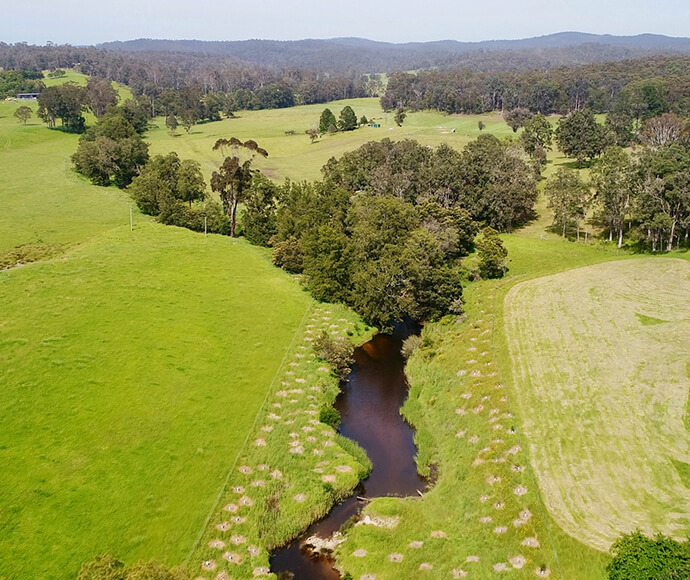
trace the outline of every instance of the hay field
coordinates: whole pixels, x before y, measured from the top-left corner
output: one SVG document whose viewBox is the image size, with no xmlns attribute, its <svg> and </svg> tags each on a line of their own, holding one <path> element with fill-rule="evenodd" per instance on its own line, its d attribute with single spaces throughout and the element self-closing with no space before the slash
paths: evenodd
<svg viewBox="0 0 690 580">
<path fill-rule="evenodd" d="M 648 533 L 661 532 L 683 538 L 690 530 L 690 491 L 687 477 L 690 439 L 685 422 L 690 380 L 688 352 L 690 337 L 690 263 L 681 259 L 647 258 L 594 265 L 518 284 L 507 294 L 505 305 L 506 335 L 513 362 L 516 401 L 542 495 L 552 517 L 567 533 L 593 547 L 604 551 L 620 533 L 639 528 Z"/>
</svg>

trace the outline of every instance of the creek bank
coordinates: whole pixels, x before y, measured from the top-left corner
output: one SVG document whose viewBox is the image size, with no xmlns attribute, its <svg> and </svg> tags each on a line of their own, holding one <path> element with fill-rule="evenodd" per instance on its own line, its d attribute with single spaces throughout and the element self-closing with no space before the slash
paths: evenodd
<svg viewBox="0 0 690 580">
<path fill-rule="evenodd" d="M 415 458 L 417 452 L 414 442 L 414 431 L 401 415 L 400 410 L 406 400 L 409 387 L 405 373 L 405 361 L 401 353 L 402 342 L 408 337 L 418 332 L 419 328 L 413 324 L 397 325 L 392 335 L 378 335 L 354 351 L 355 362 L 348 380 L 341 383 L 341 391 L 333 405 L 341 415 L 340 434 L 357 442 L 367 453 L 372 463 L 371 473 L 354 491 L 353 495 L 332 509 L 328 515 L 308 528 L 305 533 L 271 555 L 271 570 L 275 573 L 287 571 L 293 574 L 296 580 L 338 580 L 341 574 L 334 569 L 331 554 L 345 538 L 338 530 L 349 520 L 358 514 L 368 499 L 386 496 L 418 496 L 427 486 L 427 481 L 418 474 Z M 398 522 L 365 520 L 361 524 L 391 526 Z"/>
</svg>

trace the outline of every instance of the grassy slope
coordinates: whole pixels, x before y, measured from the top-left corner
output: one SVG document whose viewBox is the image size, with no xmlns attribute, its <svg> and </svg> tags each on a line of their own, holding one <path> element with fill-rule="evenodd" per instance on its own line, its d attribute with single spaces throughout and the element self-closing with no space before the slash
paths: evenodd
<svg viewBox="0 0 690 580">
<path fill-rule="evenodd" d="M 4 210 L 0 218 L 0 251 L 35 241 L 61 246 L 62 258 L 0 273 L 0 367 L 4 381 L 0 394 L 0 554 L 0 578 L 71 577 L 82 562 L 107 549 L 130 561 L 154 556 L 174 564 L 185 558 L 250 427 L 310 300 L 291 278 L 270 265 L 267 253 L 244 243 L 151 224 L 135 211 L 135 232 L 129 232 L 129 197 L 115 188 L 96 188 L 70 170 L 69 161 L 78 137 L 48 130 L 34 119 L 25 128 L 12 115 L 18 103 L 4 102 L 0 104 L 0 191 Z"/>
<path fill-rule="evenodd" d="M 61 245 L 74 243 L 88 238 L 100 232 L 129 222 L 129 197 L 115 188 L 97 188 L 75 174 L 71 168 L 70 156 L 77 147 L 78 136 L 49 130 L 34 116 L 25 127 L 12 116 L 19 103 L 0 101 L 0 197 L 3 207 L 0 217 L 0 252 L 23 244 L 38 243 Z M 33 102 L 28 104 L 35 110 L 37 105 Z"/>
<path fill-rule="evenodd" d="M 687 536 L 690 492 L 675 469 L 674 462 L 688 463 L 688 433 L 683 422 L 688 394 L 687 346 L 690 335 L 690 267 L 686 261 L 649 259 L 588 267 L 520 284 L 506 298 L 506 320 L 516 375 L 516 390 L 525 421 L 525 432 L 530 441 L 533 461 L 547 505 L 564 529 L 603 550 L 622 532 L 640 528 L 649 533 L 661 532 L 678 537 Z"/>
<path fill-rule="evenodd" d="M 0 329 L 0 365 L 4 370 L 0 400 L 1 448 L 0 513 L 4 514 L 0 537 L 0 577 L 72 575 L 81 562 L 106 549 L 130 560 L 156 557 L 172 564 L 180 561 L 187 553 L 250 426 L 310 300 L 289 277 L 274 269 L 262 252 L 246 244 L 143 223 L 132 234 L 127 226 L 109 232 L 60 260 L 18 268 L 0 274 L 0 302 L 4 307 Z"/>
<path fill-rule="evenodd" d="M 206 527 L 191 555 L 190 568 L 196 578 L 214 578 L 223 571 L 231 577 L 249 578 L 268 571 L 270 549 L 291 539 L 316 519 L 326 514 L 333 502 L 348 495 L 369 468 L 365 453 L 351 442 L 337 436 L 331 427 L 319 422 L 319 411 L 323 406 L 332 404 L 338 392 L 338 382 L 322 361 L 315 357 L 312 347 L 313 340 L 324 330 L 335 335 L 349 335 L 356 345 L 369 340 L 373 330 L 362 324 L 354 314 L 343 306 L 322 304 L 311 309 L 287 354 L 278 376 L 237 463 L 233 465 L 223 492 L 211 513 Z"/>
</svg>

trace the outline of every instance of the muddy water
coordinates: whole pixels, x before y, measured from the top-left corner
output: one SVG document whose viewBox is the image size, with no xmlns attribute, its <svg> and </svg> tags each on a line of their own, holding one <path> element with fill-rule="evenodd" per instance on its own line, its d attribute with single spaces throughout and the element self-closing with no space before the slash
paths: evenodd
<svg viewBox="0 0 690 580">
<path fill-rule="evenodd" d="M 355 351 L 355 363 L 349 380 L 341 385 L 342 391 L 334 405 L 341 415 L 340 434 L 358 442 L 366 451 L 373 465 L 370 476 L 362 482 L 351 497 L 333 509 L 324 519 L 314 524 L 299 538 L 273 554 L 271 558 L 271 572 L 290 571 L 296 580 L 338 580 L 340 576 L 328 558 L 315 556 L 303 545 L 305 539 L 313 535 L 328 538 L 365 505 L 358 497 L 371 498 L 389 495 L 402 496 L 415 495 L 426 487 L 426 482 L 417 473 L 414 457 L 416 453 L 412 428 L 401 418 L 400 409 L 407 397 L 408 385 L 404 372 L 404 361 L 400 353 L 402 341 L 417 330 L 410 325 L 400 325 L 392 335 L 378 335 Z"/>
</svg>

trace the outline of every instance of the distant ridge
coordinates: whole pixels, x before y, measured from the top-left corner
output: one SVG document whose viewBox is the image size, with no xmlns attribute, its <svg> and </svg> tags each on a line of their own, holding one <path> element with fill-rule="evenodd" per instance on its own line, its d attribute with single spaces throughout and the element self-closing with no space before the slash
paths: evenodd
<svg viewBox="0 0 690 580">
<path fill-rule="evenodd" d="M 222 41 L 143 39 L 103 43 L 96 47 L 110 51 L 183 53 L 203 56 L 228 57 L 252 64 L 282 68 L 291 67 L 314 70 L 380 72 L 452 66 L 467 66 L 482 69 L 483 54 L 493 54 L 491 60 L 495 62 L 495 53 L 502 51 L 529 54 L 541 66 L 550 67 L 564 65 L 572 65 L 657 55 L 674 56 L 690 54 L 690 38 L 679 38 L 653 34 L 630 36 L 601 35 L 576 32 L 561 32 L 538 37 L 514 40 L 489 40 L 477 42 L 466 42 L 447 40 L 395 44 L 358 38 L 309 39 L 293 41 L 260 40 Z"/>
</svg>

